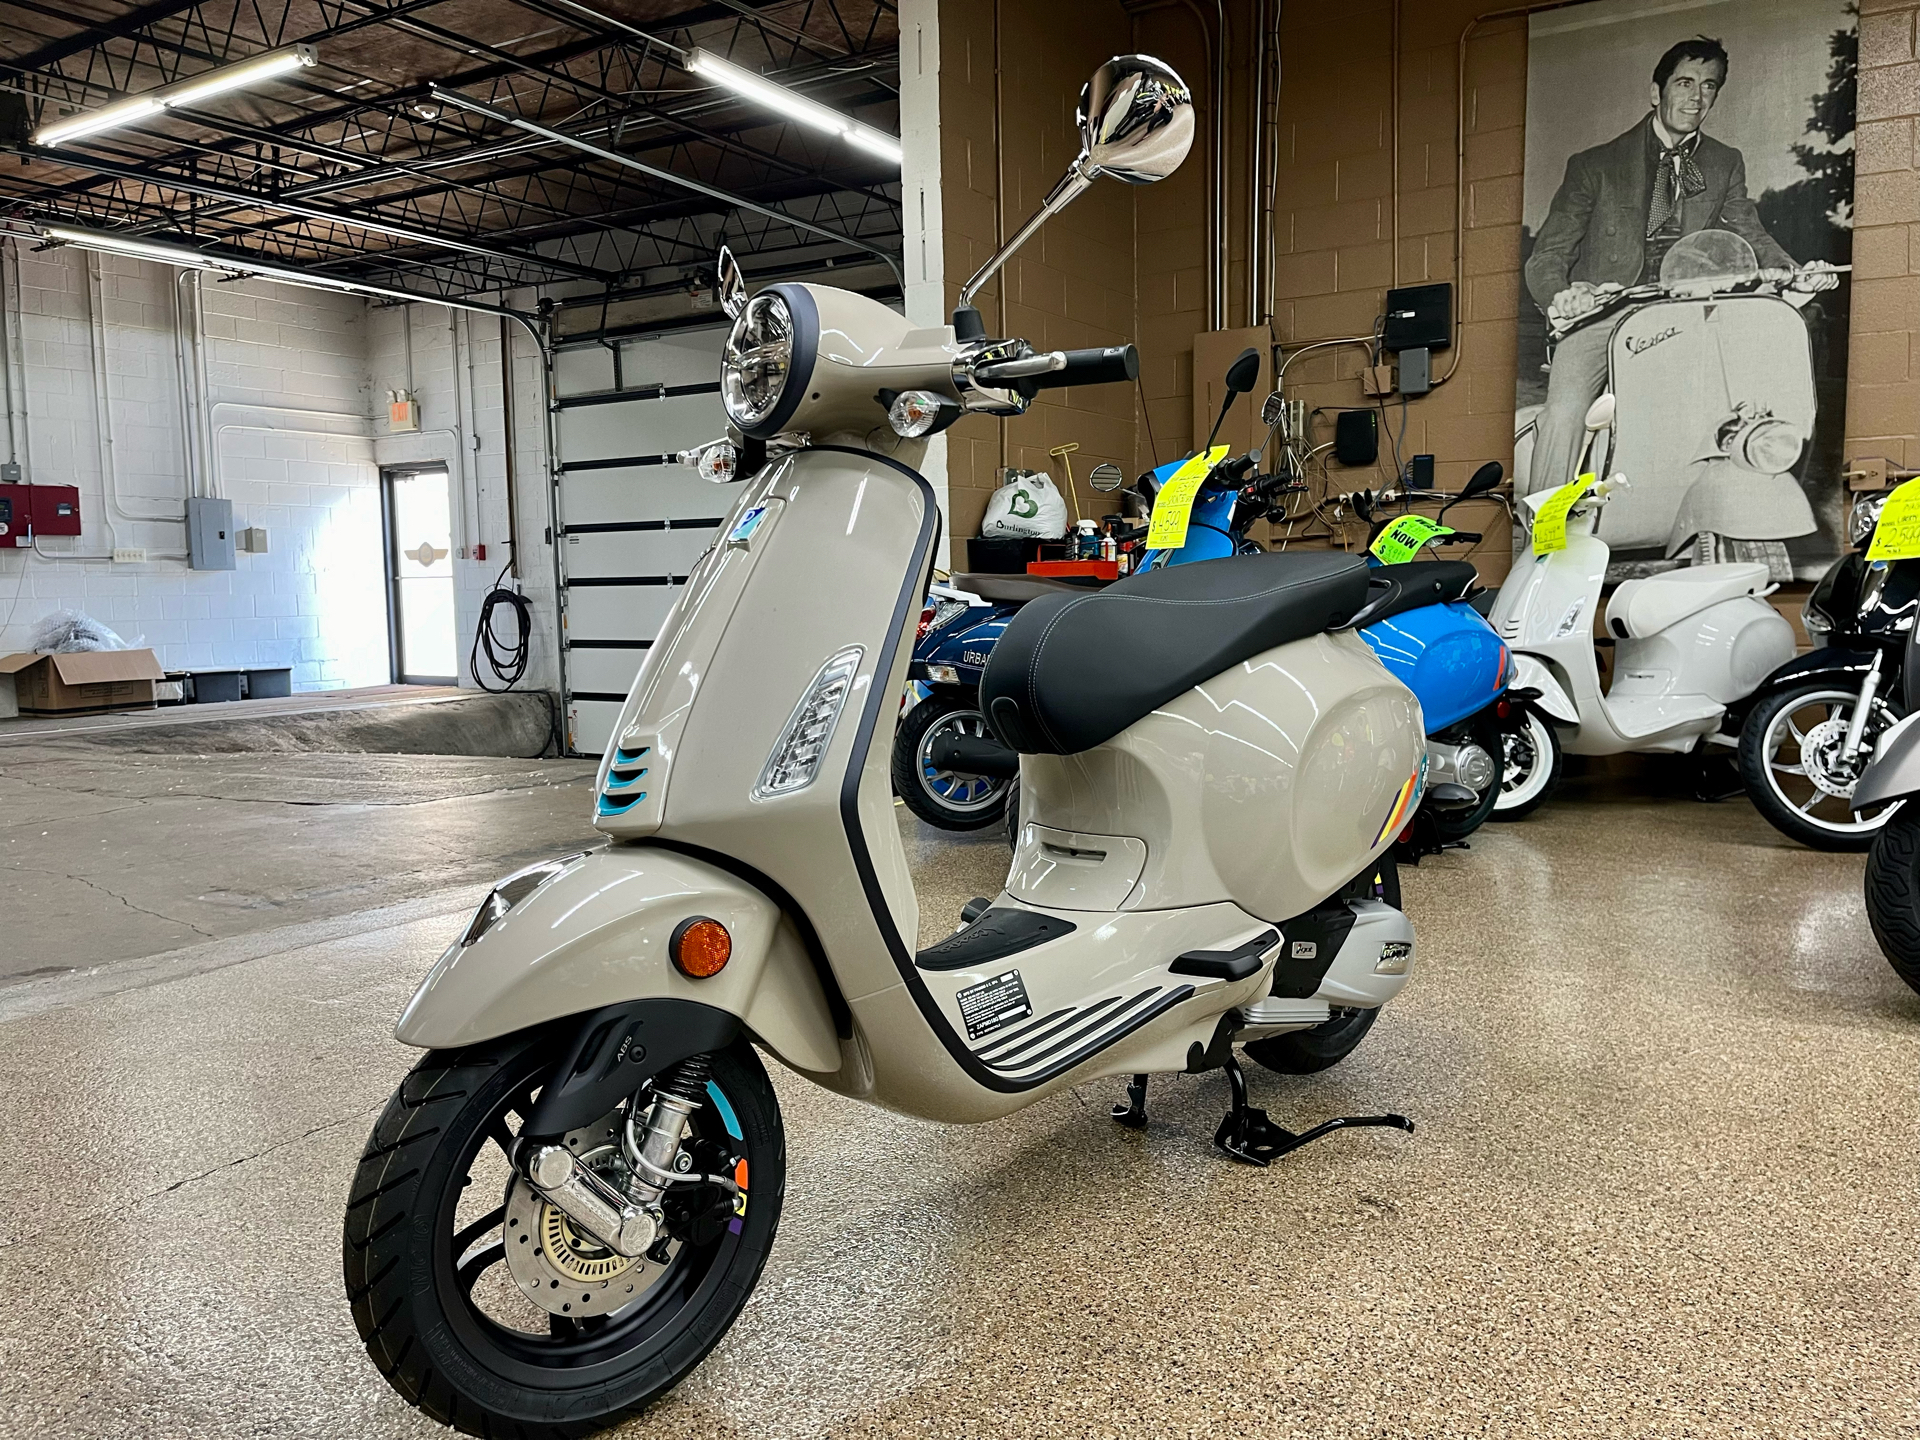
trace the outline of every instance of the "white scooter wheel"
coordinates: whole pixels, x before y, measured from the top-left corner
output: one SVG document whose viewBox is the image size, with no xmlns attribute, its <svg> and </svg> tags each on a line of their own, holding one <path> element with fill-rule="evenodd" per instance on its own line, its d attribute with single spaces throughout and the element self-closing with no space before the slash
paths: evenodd
<svg viewBox="0 0 1920 1440">
<path fill-rule="evenodd" d="M 1501 782 L 1502 793 L 1490 817 L 1498 822 L 1523 819 L 1551 797 L 1560 782 L 1563 764 L 1562 746 L 1555 728 L 1536 711 L 1530 708 L 1525 711 L 1523 727 L 1504 735 L 1505 767 Z"/>
</svg>

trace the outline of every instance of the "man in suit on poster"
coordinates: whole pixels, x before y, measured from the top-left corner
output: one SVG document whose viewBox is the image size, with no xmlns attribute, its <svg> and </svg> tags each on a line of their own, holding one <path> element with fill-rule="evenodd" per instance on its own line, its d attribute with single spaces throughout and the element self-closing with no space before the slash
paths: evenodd
<svg viewBox="0 0 1920 1440">
<path fill-rule="evenodd" d="M 1524 270 L 1532 297 L 1555 327 L 1577 322 L 1602 306 L 1610 293 L 1600 287 L 1628 287 L 1657 279 L 1665 255 L 1680 238 L 1708 228 L 1731 231 L 1750 243 L 1762 268 L 1795 269 L 1795 261 L 1767 232 L 1747 188 L 1741 151 L 1706 135 L 1702 128 L 1730 73 L 1728 54 L 1718 40 L 1699 37 L 1669 47 L 1653 70 L 1649 113 L 1621 136 L 1572 156 Z M 1607 381 L 1610 326 L 1595 323 L 1570 331 L 1553 351 L 1546 402 L 1537 422 L 1528 486 L 1530 492 L 1556 487 L 1569 481 L 1583 440 L 1585 412 Z M 1799 269 L 1791 288 L 1809 292 L 1833 289 L 1839 280 L 1829 265 L 1819 260 Z"/>
</svg>

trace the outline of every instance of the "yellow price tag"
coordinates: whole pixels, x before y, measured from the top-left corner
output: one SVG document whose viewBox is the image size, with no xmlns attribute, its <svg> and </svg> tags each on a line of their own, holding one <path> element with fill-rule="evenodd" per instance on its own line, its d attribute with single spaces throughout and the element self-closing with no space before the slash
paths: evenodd
<svg viewBox="0 0 1920 1440">
<path fill-rule="evenodd" d="M 1536 557 L 1567 549 L 1567 523 L 1570 510 L 1597 481 L 1596 474 L 1589 473 L 1555 491 L 1541 506 L 1534 521 L 1532 549 Z"/>
<path fill-rule="evenodd" d="M 1452 529 L 1423 516 L 1409 514 L 1396 518 L 1376 538 L 1368 550 L 1384 565 L 1405 563 L 1414 560 L 1422 548 L 1435 539 L 1457 533 Z"/>
<path fill-rule="evenodd" d="M 1867 556 L 1868 561 L 1893 561 L 1920 557 L 1920 481 L 1909 480 L 1897 487 L 1884 503 Z"/>
<path fill-rule="evenodd" d="M 1177 549 L 1184 545 L 1192 508 L 1200 486 L 1213 466 L 1226 457 L 1232 447 L 1218 444 L 1202 455 L 1195 455 L 1187 461 L 1162 484 L 1156 497 L 1146 542 L 1147 549 Z"/>
</svg>

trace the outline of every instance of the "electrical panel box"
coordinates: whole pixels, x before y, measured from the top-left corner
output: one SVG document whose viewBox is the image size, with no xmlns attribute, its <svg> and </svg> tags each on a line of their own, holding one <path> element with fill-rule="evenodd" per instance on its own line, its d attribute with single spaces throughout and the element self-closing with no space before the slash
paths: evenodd
<svg viewBox="0 0 1920 1440">
<path fill-rule="evenodd" d="M 1398 352 L 1414 349 L 1440 350 L 1450 347 L 1452 326 L 1452 285 L 1444 283 L 1389 289 L 1387 295 L 1382 345 L 1387 351 Z M 1406 391 L 1403 376 L 1402 391 Z"/>
<path fill-rule="evenodd" d="M 232 518 L 232 502 L 226 498 L 192 497 L 187 500 L 189 559 L 191 568 L 202 570 L 232 570 L 237 568 L 235 535 Z"/>
<path fill-rule="evenodd" d="M 78 488 L 69 486 L 41 484 L 27 487 L 32 498 L 32 529 L 39 536 L 79 536 L 82 532 Z"/>
<path fill-rule="evenodd" d="M 52 485 L 0 484 L 0 548 L 29 548 L 35 536 L 77 536 L 82 533 L 78 491 L 76 487 Z"/>
<path fill-rule="evenodd" d="M 8 484 L 0 486 L 0 548 L 25 548 L 31 545 L 32 532 L 31 521 L 31 499 L 29 486 Z"/>
</svg>

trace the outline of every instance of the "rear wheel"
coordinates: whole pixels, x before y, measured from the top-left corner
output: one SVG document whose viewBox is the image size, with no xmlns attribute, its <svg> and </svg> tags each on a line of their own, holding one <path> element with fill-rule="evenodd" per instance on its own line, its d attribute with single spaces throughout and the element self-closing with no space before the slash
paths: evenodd
<svg viewBox="0 0 1920 1440">
<path fill-rule="evenodd" d="M 1544 804 L 1557 788 L 1562 775 L 1563 755 L 1561 743 L 1554 727 L 1532 707 L 1526 707 L 1520 728 L 1503 733 L 1504 771 L 1500 784 L 1501 793 L 1489 817 L 1500 822 L 1522 819 Z"/>
<path fill-rule="evenodd" d="M 894 789 L 907 807 L 924 822 L 940 828 L 962 832 L 986 828 L 1001 821 L 1012 780 L 949 770 L 934 763 L 930 753 L 935 742 L 943 736 L 995 740 L 974 697 L 938 691 L 914 707 L 901 721 L 895 737 L 892 764 Z"/>
<path fill-rule="evenodd" d="M 725 1174 L 742 1188 L 737 1200 L 719 1186 L 691 1182 L 666 1188 L 662 1238 L 642 1257 L 627 1258 L 602 1246 L 542 1198 L 509 1164 L 509 1154 L 556 1057 L 548 1031 L 424 1056 L 393 1096 L 369 1138 L 350 1192 L 343 1235 L 344 1276 L 355 1324 L 376 1367 L 407 1402 L 469 1434 L 573 1440 L 634 1415 L 690 1372 L 727 1331 L 759 1278 L 776 1229 L 784 1188 L 784 1139 L 775 1097 L 759 1059 L 744 1041 L 704 1058 L 712 1066 L 682 1149 L 695 1174 Z M 647 1091 L 564 1139 L 580 1161 L 623 1190 L 629 1177 L 621 1138 L 629 1106 L 651 1104 Z"/>
<path fill-rule="evenodd" d="M 1883 954 L 1897 975 L 1913 990 L 1920 993 L 1920 816 L 1910 809 L 1893 816 L 1872 840 L 1865 873 L 1865 901 L 1871 927 Z"/>
<path fill-rule="evenodd" d="M 1328 1020 L 1311 1028 L 1272 1036 L 1246 1043 L 1244 1053 L 1267 1069 L 1286 1074 L 1309 1074 L 1328 1069 L 1350 1055 L 1370 1031 L 1378 1017 L 1378 1008 L 1332 1007 Z M 1342 889 L 1337 900 L 1376 899 L 1400 909 L 1401 892 L 1397 866 L 1390 852 L 1383 855 L 1374 867 Z"/>
<path fill-rule="evenodd" d="M 1739 765 L 1742 781 L 1758 812 L 1782 833 L 1809 847 L 1832 851 L 1867 850 L 1876 834 L 1903 805 L 1899 800 L 1880 807 L 1870 814 L 1856 817 L 1849 802 L 1858 780 L 1871 760 L 1878 737 L 1899 718 L 1889 703 L 1876 695 L 1855 757 L 1844 759 L 1845 742 L 1859 694 L 1828 681 L 1801 686 L 1764 699 L 1749 713 L 1740 736 Z"/>
</svg>

